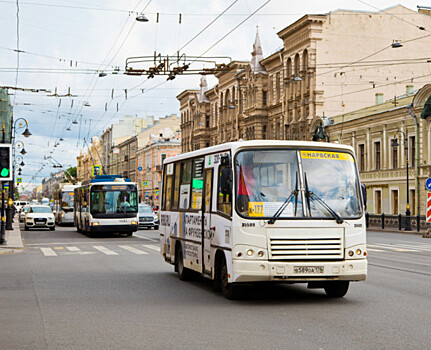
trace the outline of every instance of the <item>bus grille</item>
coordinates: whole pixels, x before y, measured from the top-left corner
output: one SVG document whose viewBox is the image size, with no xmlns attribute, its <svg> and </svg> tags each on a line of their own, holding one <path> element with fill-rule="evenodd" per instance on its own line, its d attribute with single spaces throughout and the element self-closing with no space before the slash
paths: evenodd
<svg viewBox="0 0 431 350">
<path fill-rule="evenodd" d="M 343 258 L 343 246 L 342 237 L 338 236 L 338 237 L 295 238 L 270 238 L 270 259 L 273 260 L 335 260 Z"/>
</svg>

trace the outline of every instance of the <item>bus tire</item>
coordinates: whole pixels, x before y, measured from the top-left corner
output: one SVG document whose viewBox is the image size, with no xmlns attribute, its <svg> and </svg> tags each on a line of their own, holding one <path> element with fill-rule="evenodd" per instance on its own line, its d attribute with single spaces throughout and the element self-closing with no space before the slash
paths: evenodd
<svg viewBox="0 0 431 350">
<path fill-rule="evenodd" d="M 181 244 L 178 243 L 176 247 L 175 258 L 175 269 L 177 272 L 180 280 L 185 281 L 190 280 L 192 276 L 192 271 L 184 266 L 183 254 Z"/>
<path fill-rule="evenodd" d="M 215 265 L 214 277 L 212 286 L 214 291 L 219 292 L 221 291 L 220 268 L 221 270 L 221 261 L 223 258 L 222 254 L 219 250 L 216 254 L 215 259 Z"/>
<path fill-rule="evenodd" d="M 349 286 L 349 281 L 334 281 L 330 282 L 326 282 L 324 286 L 324 289 L 328 297 L 333 298 L 337 298 L 344 297 L 346 294 L 348 290 Z"/>
<path fill-rule="evenodd" d="M 221 290 L 224 297 L 230 300 L 234 300 L 239 298 L 241 293 L 240 286 L 228 282 L 228 271 L 226 261 L 224 257 L 223 257 L 221 262 L 221 266 L 219 270 L 220 274 L 220 278 Z"/>
</svg>

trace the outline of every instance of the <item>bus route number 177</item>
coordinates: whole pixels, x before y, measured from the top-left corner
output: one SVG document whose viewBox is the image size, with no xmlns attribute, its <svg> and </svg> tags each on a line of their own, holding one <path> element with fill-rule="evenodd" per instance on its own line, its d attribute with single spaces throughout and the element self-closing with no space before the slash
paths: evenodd
<svg viewBox="0 0 431 350">
<path fill-rule="evenodd" d="M 252 217 L 263 217 L 264 215 L 264 206 L 263 202 L 249 202 L 249 216 Z"/>
</svg>

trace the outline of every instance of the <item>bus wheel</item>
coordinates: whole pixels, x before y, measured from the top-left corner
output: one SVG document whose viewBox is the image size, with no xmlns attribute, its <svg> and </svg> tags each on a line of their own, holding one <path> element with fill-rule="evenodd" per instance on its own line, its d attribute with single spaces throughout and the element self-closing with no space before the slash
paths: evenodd
<svg viewBox="0 0 431 350">
<path fill-rule="evenodd" d="M 222 294 L 223 294 L 225 298 L 232 300 L 238 299 L 240 296 L 240 286 L 233 284 L 228 282 L 228 272 L 226 262 L 224 258 L 223 257 L 221 264 L 221 268 L 219 269 L 220 273 L 220 281 Z"/>
<path fill-rule="evenodd" d="M 326 282 L 324 286 L 324 289 L 328 297 L 333 298 L 339 298 L 345 296 L 348 290 L 349 286 L 349 281 L 334 281 L 332 282 Z"/>
<path fill-rule="evenodd" d="M 185 281 L 190 280 L 192 275 L 192 271 L 184 267 L 184 263 L 182 249 L 180 244 L 178 244 L 176 248 L 175 261 L 175 269 L 177 272 L 180 279 L 181 280 Z"/>
</svg>

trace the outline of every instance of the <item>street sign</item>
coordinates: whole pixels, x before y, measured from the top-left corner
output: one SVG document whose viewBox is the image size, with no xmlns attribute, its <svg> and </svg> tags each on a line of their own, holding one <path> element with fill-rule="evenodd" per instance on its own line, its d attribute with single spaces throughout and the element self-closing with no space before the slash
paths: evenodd
<svg viewBox="0 0 431 350">
<path fill-rule="evenodd" d="M 426 182 L 426 188 L 429 190 L 431 190 L 431 177 L 427 179 Z"/>
<path fill-rule="evenodd" d="M 143 187 L 148 187 L 148 181 L 143 181 Z"/>
<path fill-rule="evenodd" d="M 143 169 L 140 165 L 138 168 L 138 171 L 142 171 Z"/>
<path fill-rule="evenodd" d="M 22 183 L 22 178 L 17 178 L 16 181 L 18 183 Z"/>
<path fill-rule="evenodd" d="M 427 197 L 426 214 L 426 222 L 431 222 L 431 192 L 429 192 L 427 193 Z"/>
<path fill-rule="evenodd" d="M 101 165 L 93 165 L 92 168 L 92 173 L 93 177 L 94 177 L 101 174 Z"/>
<path fill-rule="evenodd" d="M 5 191 L 7 189 L 9 189 L 9 183 L 5 183 L 4 186 Z"/>
</svg>

